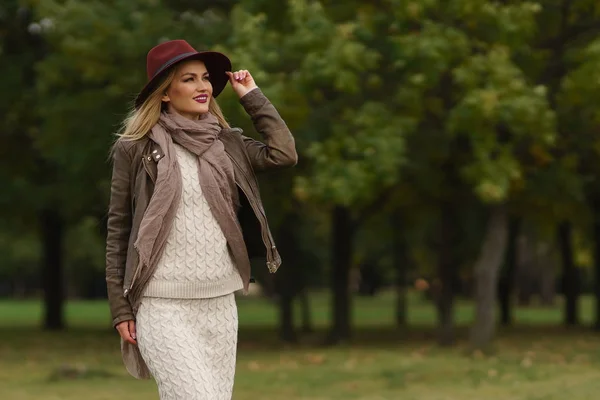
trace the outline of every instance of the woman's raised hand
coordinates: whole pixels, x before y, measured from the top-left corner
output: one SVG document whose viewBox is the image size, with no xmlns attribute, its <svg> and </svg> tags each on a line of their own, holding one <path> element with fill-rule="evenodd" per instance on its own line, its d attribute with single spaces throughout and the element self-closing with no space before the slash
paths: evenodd
<svg viewBox="0 0 600 400">
<path fill-rule="evenodd" d="M 226 72 L 229 77 L 229 81 L 233 89 L 240 99 L 242 97 L 250 91 L 258 87 L 257 86 L 254 80 L 249 71 L 245 70 L 238 70 L 240 71 L 230 72 L 228 71 Z"/>
</svg>

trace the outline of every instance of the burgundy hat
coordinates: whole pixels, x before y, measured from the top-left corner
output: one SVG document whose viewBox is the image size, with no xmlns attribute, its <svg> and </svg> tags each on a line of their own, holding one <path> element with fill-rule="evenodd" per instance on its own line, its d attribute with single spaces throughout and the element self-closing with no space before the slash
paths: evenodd
<svg viewBox="0 0 600 400">
<path fill-rule="evenodd" d="M 151 49 L 148 53 L 147 58 L 147 73 L 148 81 L 135 100 L 135 107 L 139 108 L 158 85 L 166 75 L 168 70 L 173 66 L 181 62 L 193 59 L 200 60 L 204 62 L 209 73 L 211 83 L 213 87 L 213 97 L 217 97 L 222 92 L 228 81 L 228 77 L 225 71 L 231 71 L 232 66 L 228 57 L 221 53 L 209 51 L 199 52 L 184 40 L 172 40 L 160 44 Z"/>
</svg>

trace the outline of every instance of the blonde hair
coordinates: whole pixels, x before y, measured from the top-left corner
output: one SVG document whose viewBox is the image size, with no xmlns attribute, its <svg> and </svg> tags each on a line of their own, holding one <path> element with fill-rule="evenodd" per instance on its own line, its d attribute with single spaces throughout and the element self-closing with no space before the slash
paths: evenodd
<svg viewBox="0 0 600 400">
<path fill-rule="evenodd" d="M 175 76 L 176 68 L 173 68 L 138 109 L 133 108 L 123 122 L 121 128 L 117 134 L 120 140 L 134 141 L 144 138 L 150 131 L 155 124 L 159 121 L 160 115 L 167 104 L 162 102 L 163 94 L 170 86 Z M 221 128 L 228 128 L 230 127 L 214 97 L 212 97 L 209 103 L 209 112 L 213 114 L 217 119 Z"/>
</svg>

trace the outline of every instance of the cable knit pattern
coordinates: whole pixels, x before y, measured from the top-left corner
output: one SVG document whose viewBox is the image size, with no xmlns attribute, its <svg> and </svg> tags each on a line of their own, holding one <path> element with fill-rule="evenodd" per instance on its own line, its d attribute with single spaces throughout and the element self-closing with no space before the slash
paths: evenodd
<svg viewBox="0 0 600 400">
<path fill-rule="evenodd" d="M 158 263 L 157 268 L 145 291 L 144 296 L 154 297 L 194 299 L 221 296 L 243 288 L 243 282 L 233 262 L 227 246 L 227 241 L 202 192 L 198 172 L 197 157 L 181 146 L 175 145 L 176 153 L 182 174 L 182 196 L 163 254 Z"/>
<path fill-rule="evenodd" d="M 140 352 L 157 384 L 161 400 L 231 400 L 235 373 L 238 320 L 235 296 L 232 292 L 228 295 L 207 299 L 168 299 L 143 297 L 137 316 L 137 339 Z"/>
</svg>

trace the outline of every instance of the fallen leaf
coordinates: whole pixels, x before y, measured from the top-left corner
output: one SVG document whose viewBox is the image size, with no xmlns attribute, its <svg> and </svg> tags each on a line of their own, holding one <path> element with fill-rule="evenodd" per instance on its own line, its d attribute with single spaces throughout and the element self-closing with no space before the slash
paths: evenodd
<svg viewBox="0 0 600 400">
<path fill-rule="evenodd" d="M 314 354 L 310 353 L 306 355 L 306 359 L 309 363 L 314 364 L 321 364 L 325 361 L 325 357 L 321 354 Z"/>
</svg>

